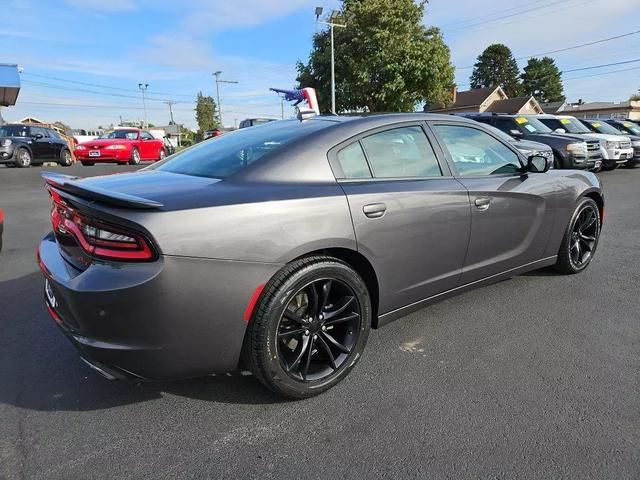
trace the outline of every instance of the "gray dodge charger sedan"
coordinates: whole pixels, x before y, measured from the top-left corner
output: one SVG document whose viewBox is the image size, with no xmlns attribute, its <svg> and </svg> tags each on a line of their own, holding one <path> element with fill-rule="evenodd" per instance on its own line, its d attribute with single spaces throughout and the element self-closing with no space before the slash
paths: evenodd
<svg viewBox="0 0 640 480">
<path fill-rule="evenodd" d="M 62 175 L 44 174 L 52 200 L 53 231 L 39 244 L 39 263 L 45 277 L 45 301 L 50 314 L 87 363 L 108 378 L 174 379 L 248 368 L 264 384 L 283 396 L 302 399 L 327 390 L 345 377 L 363 354 L 369 331 L 447 296 L 528 271 L 553 265 L 567 275 L 586 269 L 597 247 L 604 211 L 604 199 L 597 176 L 587 172 L 549 169 L 548 159 L 535 156 L 528 158 L 483 125 L 463 118 L 420 114 L 393 114 L 365 117 L 318 117 L 302 121 L 291 119 L 240 130 L 200 144 L 135 173 L 81 179 Z"/>
</svg>

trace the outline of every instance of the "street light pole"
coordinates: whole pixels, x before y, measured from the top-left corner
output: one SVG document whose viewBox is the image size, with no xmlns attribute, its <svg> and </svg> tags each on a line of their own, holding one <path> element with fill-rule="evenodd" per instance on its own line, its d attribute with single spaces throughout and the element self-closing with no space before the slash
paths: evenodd
<svg viewBox="0 0 640 480">
<path fill-rule="evenodd" d="M 319 18 L 323 11 L 323 7 L 317 7 L 315 11 L 317 22 L 321 24 L 328 25 L 330 28 L 331 50 L 331 113 L 336 114 L 335 95 L 335 58 L 334 35 L 334 27 L 346 28 L 346 24 L 341 24 L 335 23 L 339 16 L 337 11 L 333 10 L 328 20 L 329 21 L 319 21 Z"/>
<path fill-rule="evenodd" d="M 212 74 L 215 76 L 216 86 L 217 102 L 218 114 L 219 122 L 221 127 L 223 126 L 222 121 L 222 117 L 220 99 L 220 93 L 219 84 L 221 83 L 236 84 L 240 83 L 238 81 L 224 80 L 220 80 L 220 76 L 222 73 L 222 71 L 217 71 Z"/>
<path fill-rule="evenodd" d="M 147 123 L 147 114 L 146 105 L 145 92 L 149 86 L 149 84 L 147 84 L 139 83 L 139 88 L 142 93 L 143 107 L 144 114 L 143 127 L 144 129 Z"/>
</svg>

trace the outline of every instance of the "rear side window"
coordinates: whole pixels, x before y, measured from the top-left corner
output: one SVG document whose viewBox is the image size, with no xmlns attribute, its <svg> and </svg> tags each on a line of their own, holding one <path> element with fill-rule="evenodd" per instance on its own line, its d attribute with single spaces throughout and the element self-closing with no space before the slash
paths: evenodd
<svg viewBox="0 0 640 480">
<path fill-rule="evenodd" d="M 341 172 L 336 172 L 338 178 L 350 179 L 365 178 L 371 178 L 371 174 L 367 162 L 365 155 L 359 142 L 355 142 L 339 151 L 337 154 L 337 161 L 340 168 Z"/>
<path fill-rule="evenodd" d="M 375 178 L 404 178 L 442 176 L 441 170 L 434 152 L 422 128 L 418 126 L 408 126 L 385 131 L 363 138 L 362 142 Z"/>
<path fill-rule="evenodd" d="M 263 157 L 279 150 L 288 144 L 334 124 L 332 121 L 314 120 L 302 122 L 295 120 L 287 120 L 270 122 L 257 128 L 245 128 L 203 141 L 196 145 L 172 156 L 166 160 L 155 164 L 147 169 L 155 169 L 180 174 L 213 178 L 226 178 L 258 161 Z"/>
<path fill-rule="evenodd" d="M 461 176 L 483 176 L 520 173 L 521 165 L 518 155 L 491 135 L 472 127 L 448 125 L 436 125 L 435 129 L 441 137 L 449 153 L 456 168 Z"/>
</svg>

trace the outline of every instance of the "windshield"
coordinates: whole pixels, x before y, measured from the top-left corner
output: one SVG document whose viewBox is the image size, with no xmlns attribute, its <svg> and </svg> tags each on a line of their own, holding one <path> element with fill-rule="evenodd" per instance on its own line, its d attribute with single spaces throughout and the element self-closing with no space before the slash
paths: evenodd
<svg viewBox="0 0 640 480">
<path fill-rule="evenodd" d="M 602 134 L 621 135 L 624 133 L 606 122 L 590 122 L 591 127 L 597 132 Z"/>
<path fill-rule="evenodd" d="M 1 127 L 0 128 L 0 137 L 27 137 L 29 132 L 28 126 L 24 125 L 6 125 Z"/>
<path fill-rule="evenodd" d="M 115 131 L 108 132 L 97 138 L 102 139 L 119 139 L 136 140 L 138 137 L 138 131 L 134 130 L 113 130 Z"/>
<path fill-rule="evenodd" d="M 640 127 L 630 122 L 623 122 L 622 124 L 624 128 L 627 132 L 631 133 L 634 135 L 640 135 Z"/>
<path fill-rule="evenodd" d="M 560 128 L 564 129 L 567 133 L 582 134 L 587 134 L 592 132 L 577 119 L 573 117 L 563 117 L 558 119 L 562 126 Z"/>
<path fill-rule="evenodd" d="M 550 133 L 553 131 L 550 129 L 536 118 L 534 117 L 517 117 L 515 120 L 519 125 L 527 130 L 531 134 L 543 134 Z"/>
<path fill-rule="evenodd" d="M 248 129 L 241 129 L 200 143 L 148 168 L 169 172 L 187 175 L 223 179 L 252 164 L 268 154 L 276 151 L 289 143 L 333 124 L 333 122 L 319 120 L 302 122 L 295 120 L 269 122 L 264 125 Z"/>
</svg>

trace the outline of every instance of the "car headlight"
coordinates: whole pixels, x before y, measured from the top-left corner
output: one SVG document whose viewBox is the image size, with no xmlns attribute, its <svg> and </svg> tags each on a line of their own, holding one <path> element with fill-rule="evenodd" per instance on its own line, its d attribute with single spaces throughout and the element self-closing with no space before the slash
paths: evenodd
<svg viewBox="0 0 640 480">
<path fill-rule="evenodd" d="M 618 142 L 610 141 L 606 141 L 605 144 L 605 148 L 608 149 L 612 149 L 619 148 L 619 144 Z"/>
<path fill-rule="evenodd" d="M 633 141 L 632 144 L 633 147 L 638 148 L 640 147 L 640 141 Z"/>
<path fill-rule="evenodd" d="M 112 150 L 125 150 L 128 148 L 124 145 L 117 144 L 113 145 L 110 145 L 105 148 L 105 149 Z"/>
<path fill-rule="evenodd" d="M 538 156 L 541 156 L 548 159 L 549 158 L 550 158 L 552 152 L 550 151 L 535 151 L 534 154 Z"/>
<path fill-rule="evenodd" d="M 1 144 L 3 147 L 7 147 L 11 145 L 12 144 L 12 140 L 10 139 L 4 139 Z"/>
<path fill-rule="evenodd" d="M 571 153 L 576 154 L 585 154 L 587 150 L 587 146 L 585 142 L 578 142 L 574 143 L 571 143 L 566 146 L 566 150 Z"/>
</svg>

